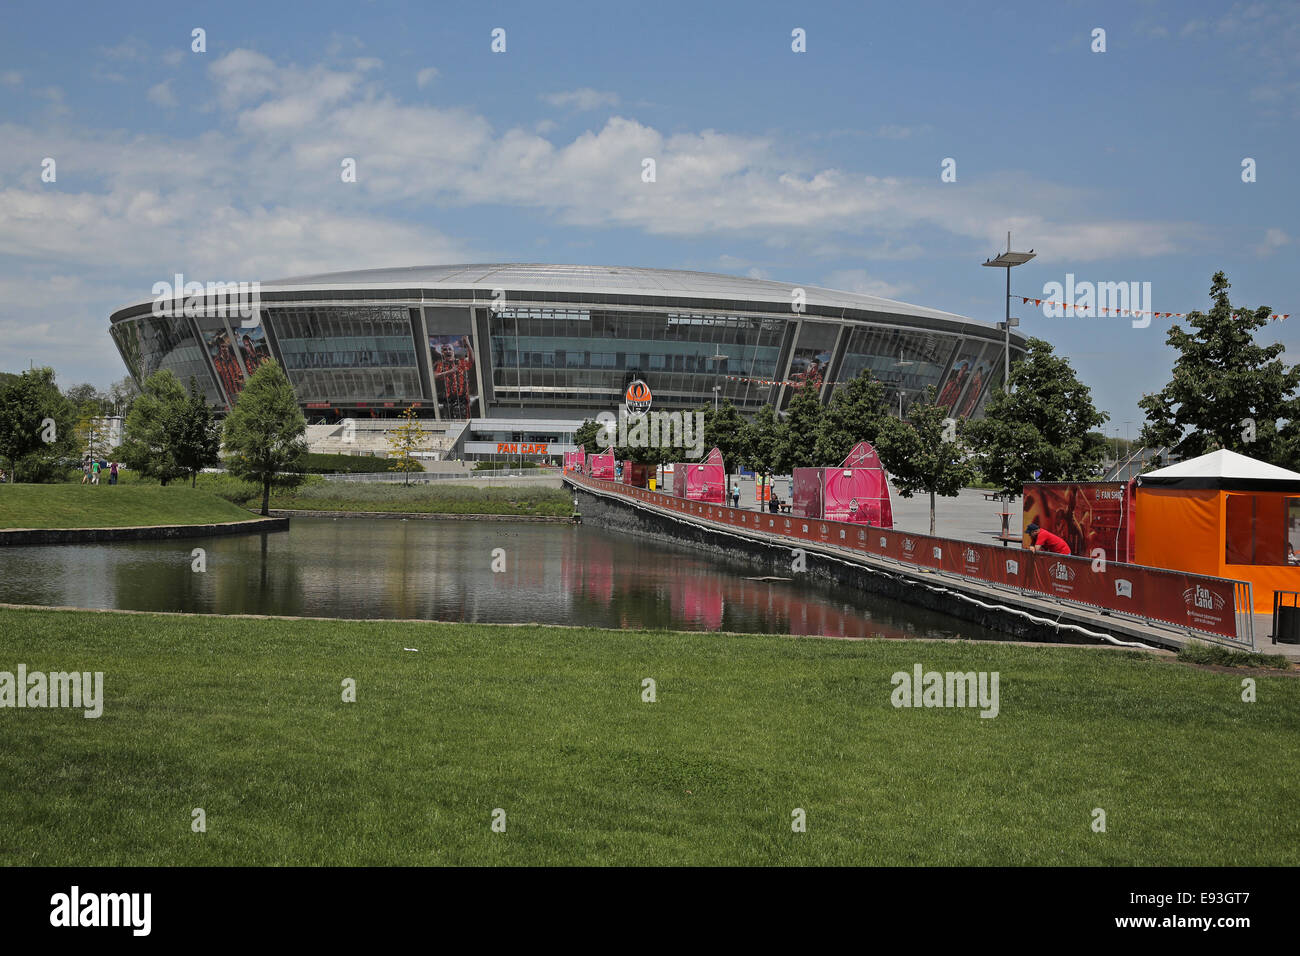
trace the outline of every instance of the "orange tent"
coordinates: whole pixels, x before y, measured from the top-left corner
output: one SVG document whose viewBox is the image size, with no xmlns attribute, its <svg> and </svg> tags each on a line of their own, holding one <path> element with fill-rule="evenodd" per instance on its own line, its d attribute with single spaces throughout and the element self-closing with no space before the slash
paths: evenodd
<svg viewBox="0 0 1300 956">
<path fill-rule="evenodd" d="M 1293 551 L 1300 543 L 1300 474 L 1229 451 L 1221 450 L 1145 474 L 1138 479 L 1134 509 L 1136 521 L 1136 563 L 1252 582 L 1254 613 L 1271 613 L 1275 590 L 1300 591 L 1300 567 Z"/>
</svg>

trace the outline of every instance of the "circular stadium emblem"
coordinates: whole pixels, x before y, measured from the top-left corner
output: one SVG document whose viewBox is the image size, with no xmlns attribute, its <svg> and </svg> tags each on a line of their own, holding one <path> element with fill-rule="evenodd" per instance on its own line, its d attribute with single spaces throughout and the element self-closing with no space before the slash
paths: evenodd
<svg viewBox="0 0 1300 956">
<path fill-rule="evenodd" d="M 652 392 L 645 380 L 637 379 L 629 383 L 625 392 L 625 405 L 627 412 L 630 416 L 640 416 L 650 409 L 652 402 Z"/>
</svg>

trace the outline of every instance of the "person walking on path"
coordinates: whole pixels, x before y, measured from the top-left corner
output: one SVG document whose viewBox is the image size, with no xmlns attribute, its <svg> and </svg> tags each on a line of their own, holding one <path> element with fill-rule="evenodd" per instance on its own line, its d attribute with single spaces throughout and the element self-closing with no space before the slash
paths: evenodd
<svg viewBox="0 0 1300 956">
<path fill-rule="evenodd" d="M 83 477 L 81 483 L 83 485 L 88 484 L 91 478 L 90 471 L 90 463 L 88 459 L 83 460 L 82 471 L 83 469 Z"/>
<path fill-rule="evenodd" d="M 109 485 L 116 485 L 118 480 L 118 463 L 114 461 L 109 464 Z"/>
<path fill-rule="evenodd" d="M 91 464 L 91 485 L 99 485 L 100 466 L 100 462 L 97 460 Z"/>
<path fill-rule="evenodd" d="M 733 482 L 732 491 L 733 507 L 738 508 L 740 496 L 740 490 L 738 482 Z"/>
</svg>

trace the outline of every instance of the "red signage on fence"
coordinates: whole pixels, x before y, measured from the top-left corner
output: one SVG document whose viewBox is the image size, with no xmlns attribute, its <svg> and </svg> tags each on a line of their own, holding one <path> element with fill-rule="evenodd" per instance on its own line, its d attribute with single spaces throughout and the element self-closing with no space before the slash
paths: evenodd
<svg viewBox="0 0 1300 956">
<path fill-rule="evenodd" d="M 736 525 L 812 543 L 839 546 L 981 581 L 1237 639 L 1235 581 L 1170 570 L 1094 560 L 1090 558 L 1013 550 L 1000 546 L 914 534 L 849 522 L 829 521 L 735 509 L 724 505 L 703 503 L 583 477 L 584 484 L 719 524 Z"/>
</svg>

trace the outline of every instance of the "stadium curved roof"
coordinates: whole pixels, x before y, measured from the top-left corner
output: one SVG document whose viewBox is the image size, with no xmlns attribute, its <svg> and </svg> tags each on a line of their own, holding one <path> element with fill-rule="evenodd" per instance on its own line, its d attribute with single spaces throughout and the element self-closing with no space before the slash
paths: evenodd
<svg viewBox="0 0 1300 956">
<path fill-rule="evenodd" d="M 517 291 L 578 292 L 612 295 L 676 296 L 789 303 L 792 289 L 804 288 L 808 305 L 829 309 L 850 309 L 992 326 L 964 316 L 874 296 L 770 280 L 702 272 L 638 267 L 516 263 L 498 264 L 464 264 L 356 270 L 286 278 L 261 283 L 262 292 L 297 292 L 329 287 L 346 287 L 355 289 L 470 288 L 489 290 L 502 287 Z"/>
</svg>

